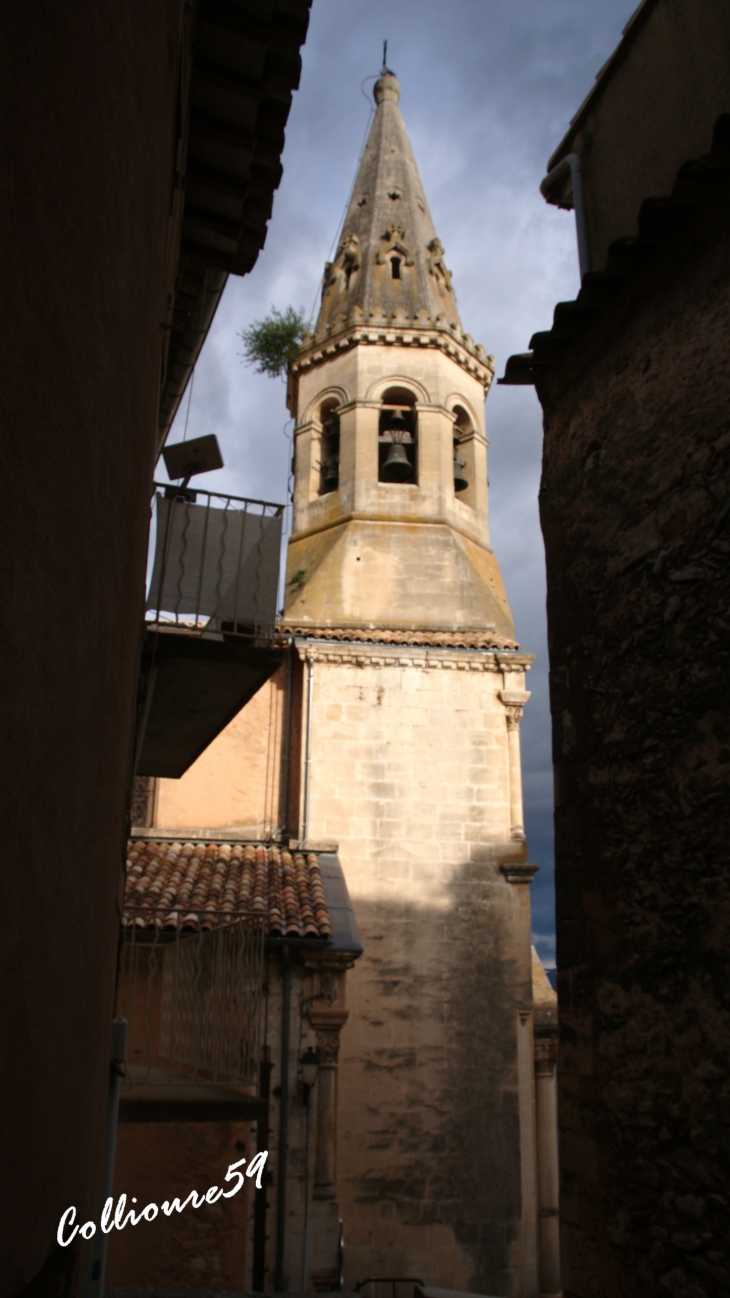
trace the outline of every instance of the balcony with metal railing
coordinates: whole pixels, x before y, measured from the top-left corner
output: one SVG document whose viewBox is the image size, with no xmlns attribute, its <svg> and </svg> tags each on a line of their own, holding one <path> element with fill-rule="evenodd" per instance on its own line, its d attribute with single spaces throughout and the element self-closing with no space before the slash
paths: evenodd
<svg viewBox="0 0 730 1298">
<path fill-rule="evenodd" d="M 202 490 L 156 485 L 153 525 L 156 533 L 142 649 L 135 763 L 136 774 L 178 778 L 276 670 L 282 658 L 274 643 L 283 515 L 283 505 Z"/>
</svg>

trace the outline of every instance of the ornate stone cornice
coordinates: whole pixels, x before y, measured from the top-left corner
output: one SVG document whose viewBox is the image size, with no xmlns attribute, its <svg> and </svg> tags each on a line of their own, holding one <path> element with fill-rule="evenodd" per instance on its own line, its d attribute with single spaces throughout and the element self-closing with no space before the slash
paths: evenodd
<svg viewBox="0 0 730 1298">
<path fill-rule="evenodd" d="M 426 321 L 417 317 L 412 320 L 395 316 L 388 320 L 382 312 L 374 313 L 370 321 L 358 320 L 355 307 L 348 322 L 341 318 L 315 336 L 305 336 L 304 343 L 291 365 L 291 377 L 295 380 L 304 372 L 329 360 L 334 356 L 359 345 L 404 346 L 416 349 L 434 348 L 443 352 L 482 383 L 486 394 L 494 377 L 494 357 L 489 354 L 456 324 L 449 325 L 446 320 Z"/>
<path fill-rule="evenodd" d="M 427 670 L 478 672 L 500 672 L 504 670 L 504 654 L 490 649 L 460 649 L 436 646 L 428 647 L 381 643 L 371 644 L 321 640 L 295 637 L 295 646 L 302 661 L 350 664 L 360 666 L 389 667 L 393 666 L 414 667 Z M 531 655 L 515 654 L 513 659 L 519 659 L 519 663 L 509 663 L 512 670 L 526 671 L 533 660 Z"/>
</svg>

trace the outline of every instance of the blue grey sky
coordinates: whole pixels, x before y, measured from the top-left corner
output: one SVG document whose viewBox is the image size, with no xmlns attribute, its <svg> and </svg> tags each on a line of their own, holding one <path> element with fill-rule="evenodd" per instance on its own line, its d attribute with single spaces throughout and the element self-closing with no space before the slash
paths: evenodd
<svg viewBox="0 0 730 1298">
<path fill-rule="evenodd" d="M 295 95 L 287 129 L 283 179 L 276 196 L 266 245 L 253 272 L 242 280 L 231 277 L 196 370 L 191 401 L 185 396 L 169 441 L 181 440 L 186 416 L 189 436 L 217 433 L 227 468 L 206 478 L 205 487 L 284 502 L 290 449 L 283 383 L 256 374 L 242 363 L 239 330 L 277 305 L 316 309 L 323 266 L 338 234 L 370 116 L 372 83 L 381 65 L 383 39 L 388 39 L 388 63 L 402 83 L 401 105 L 438 234 L 445 248 L 464 328 L 496 356 L 498 376 L 511 352 L 526 350 L 533 331 L 551 326 L 554 303 L 575 297 L 579 284 L 573 215 L 547 206 L 538 191 L 548 160 L 634 9 L 636 0 L 314 0 L 299 91 Z M 542 445 L 541 412 L 532 387 L 500 388 L 495 383 L 486 403 L 492 535 L 522 646 L 537 656 L 527 683 L 532 692 L 521 727 L 527 829 L 531 859 L 541 866 L 533 887 L 533 933 L 541 956 L 548 965 L 554 963 L 552 788 L 545 624 L 544 556 L 537 507 Z"/>
</svg>

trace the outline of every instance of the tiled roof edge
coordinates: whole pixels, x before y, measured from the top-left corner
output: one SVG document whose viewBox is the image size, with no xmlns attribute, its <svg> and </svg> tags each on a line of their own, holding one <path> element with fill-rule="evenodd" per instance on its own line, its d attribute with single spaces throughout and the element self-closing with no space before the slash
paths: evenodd
<svg viewBox="0 0 730 1298">
<path fill-rule="evenodd" d="M 517 651 L 521 648 L 517 641 L 489 630 L 456 631 L 452 632 L 424 630 L 345 628 L 308 626 L 280 623 L 277 629 L 283 634 L 310 640 L 337 641 L 341 643 L 454 648 L 472 648 L 502 651 Z"/>
</svg>

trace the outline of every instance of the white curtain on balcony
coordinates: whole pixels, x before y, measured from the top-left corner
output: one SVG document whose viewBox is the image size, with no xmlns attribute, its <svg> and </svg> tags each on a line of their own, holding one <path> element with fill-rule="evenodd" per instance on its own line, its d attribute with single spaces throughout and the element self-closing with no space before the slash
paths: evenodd
<svg viewBox="0 0 730 1298">
<path fill-rule="evenodd" d="M 255 513 L 234 505 L 223 508 L 166 498 L 156 494 L 157 532 L 154 565 L 146 607 L 161 614 L 198 619 L 206 618 L 235 625 L 271 626 L 275 623 L 282 525 L 282 514 Z"/>
</svg>

